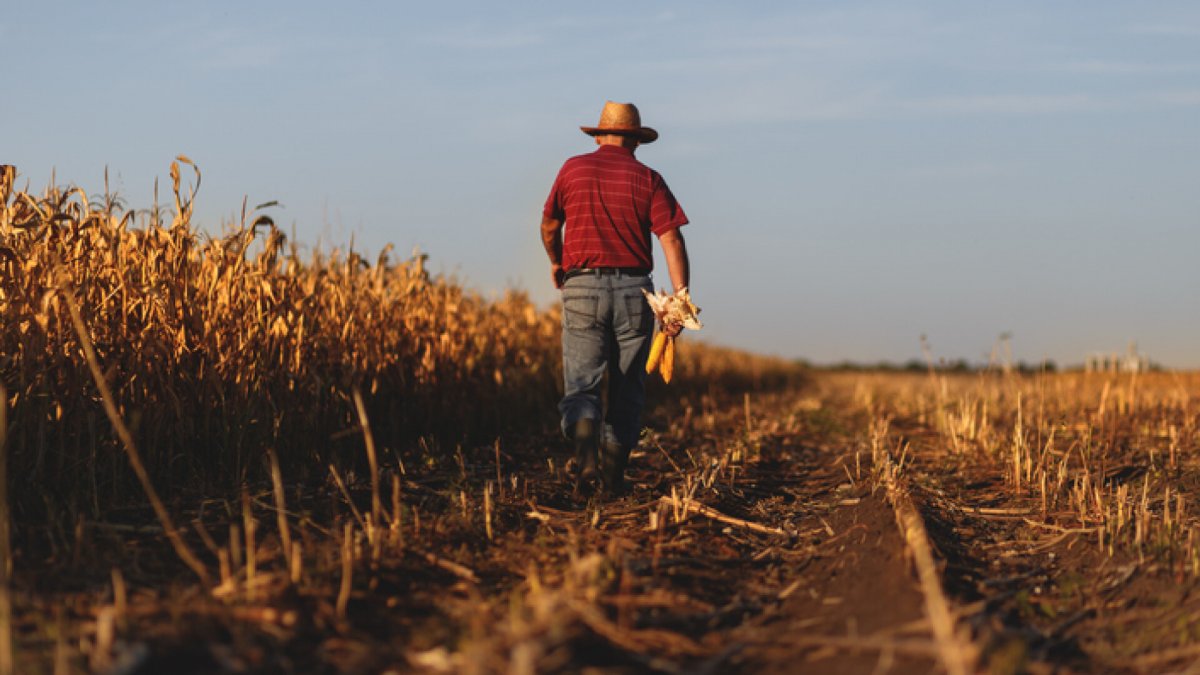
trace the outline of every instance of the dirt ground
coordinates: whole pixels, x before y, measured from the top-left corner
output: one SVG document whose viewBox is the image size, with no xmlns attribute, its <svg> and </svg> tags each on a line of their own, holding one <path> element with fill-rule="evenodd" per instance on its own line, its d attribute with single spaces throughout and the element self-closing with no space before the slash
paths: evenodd
<svg viewBox="0 0 1200 675">
<path fill-rule="evenodd" d="M 904 493 L 920 516 L 955 630 L 939 636 L 928 584 L 921 582 L 912 535 L 898 525 L 898 505 L 867 445 L 869 419 L 846 404 L 851 380 L 829 380 L 795 391 L 718 401 L 706 397 L 652 410 L 643 444 L 631 461 L 631 493 L 614 499 L 576 491 L 564 471 L 565 447 L 552 434 L 459 451 L 451 461 L 383 470 L 383 520 L 373 520 L 371 480 L 347 475 L 343 485 L 289 486 L 286 516 L 299 562 L 284 554 L 270 485 L 248 492 L 244 501 L 214 499 L 187 510 L 188 536 L 224 574 L 217 589 L 200 587 L 171 554 L 148 512 L 119 523 L 80 523 L 77 536 L 86 555 L 30 548 L 16 562 L 11 602 L 19 672 L 196 673 L 280 672 L 901 673 L 955 672 L 948 652 L 960 649 L 973 673 L 1200 672 L 1200 599 L 1182 561 L 1105 551 L 1088 530 L 1053 518 L 1029 518 L 1038 508 L 1031 497 L 1005 496 L 1001 465 L 969 456 L 952 462 L 924 447 L 937 439 L 917 420 L 895 420 L 892 433 L 911 444 L 902 472 Z"/>
</svg>

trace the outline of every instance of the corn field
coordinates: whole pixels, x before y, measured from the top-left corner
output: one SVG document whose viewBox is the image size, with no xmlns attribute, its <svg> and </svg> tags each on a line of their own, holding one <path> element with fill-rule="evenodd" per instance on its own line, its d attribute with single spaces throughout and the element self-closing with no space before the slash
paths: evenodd
<svg viewBox="0 0 1200 675">
<path fill-rule="evenodd" d="M 427 257 L 301 248 L 259 207 L 212 236 L 192 222 L 200 171 L 183 156 L 171 165 L 171 204 L 133 211 L 116 195 L 52 186 L 37 195 L 19 188 L 13 167 L 0 171 L 0 477 L 0 675 L 13 672 L 572 672 L 594 667 L 606 672 L 1195 672 L 1200 661 L 1200 478 L 1197 373 L 1021 373 L 991 368 L 970 374 L 874 372 L 809 372 L 785 361 L 683 339 L 673 382 L 650 380 L 645 430 L 631 460 L 629 494 L 602 497 L 572 485 L 555 405 L 561 392 L 560 310 L 538 307 L 521 291 L 488 297 L 430 272 Z"/>
<path fill-rule="evenodd" d="M 420 438 L 441 438 L 454 443 L 488 439 L 506 430 L 554 428 L 560 377 L 558 308 L 538 309 L 522 291 L 491 298 L 429 273 L 425 254 L 397 259 L 388 248 L 371 260 L 352 250 L 313 250 L 305 255 L 262 210 L 251 210 L 219 236 L 205 234 L 191 220 L 201 173 L 183 155 L 170 165 L 173 203 L 141 212 L 124 208 L 115 195 L 90 196 L 79 187 L 49 187 L 40 196 L 16 189 L 15 168 L 6 166 L 0 182 L 0 380 L 7 392 L 9 475 L 21 477 L 9 494 L 16 521 L 66 521 L 143 501 L 105 414 L 68 309 L 75 303 L 119 413 L 135 437 L 151 481 L 168 492 L 224 493 L 264 474 L 266 449 L 275 448 L 289 477 L 322 476 L 329 462 L 360 455 L 361 438 L 351 394 L 362 391 L 373 432 L 385 450 L 400 456 Z M 704 390 L 723 380 L 750 386 L 788 375 L 787 363 L 694 344 L 692 356 L 681 359 L 680 386 Z"/>
</svg>

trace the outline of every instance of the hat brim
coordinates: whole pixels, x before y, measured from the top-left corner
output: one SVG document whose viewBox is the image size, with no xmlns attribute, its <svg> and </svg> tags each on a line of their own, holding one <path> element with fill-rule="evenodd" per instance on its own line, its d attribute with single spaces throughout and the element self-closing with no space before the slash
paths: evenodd
<svg viewBox="0 0 1200 675">
<path fill-rule="evenodd" d="M 636 138 L 642 143 L 650 143 L 655 141 L 658 137 L 658 132 L 652 128 L 648 127 L 626 127 L 622 128 L 614 127 L 607 128 L 597 127 L 589 127 L 581 126 L 580 129 L 585 133 L 591 136 L 606 135 L 612 135 L 631 136 Z"/>
</svg>

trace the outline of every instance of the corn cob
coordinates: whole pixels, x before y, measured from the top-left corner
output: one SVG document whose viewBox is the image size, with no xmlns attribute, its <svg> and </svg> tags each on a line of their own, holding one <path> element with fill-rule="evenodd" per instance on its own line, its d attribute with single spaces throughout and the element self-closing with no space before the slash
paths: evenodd
<svg viewBox="0 0 1200 675">
<path fill-rule="evenodd" d="M 675 338 L 668 336 L 663 352 L 660 366 L 660 370 L 664 383 L 668 383 L 672 380 L 674 362 L 675 348 Z"/>
<path fill-rule="evenodd" d="M 666 334 L 660 331 L 654 337 L 646 364 L 646 373 L 652 373 L 659 364 L 663 356 L 664 348 L 666 341 Z"/>
<path fill-rule="evenodd" d="M 649 305 L 655 316 L 663 327 L 673 324 L 697 330 L 703 327 L 696 316 L 700 310 L 691 301 L 687 288 L 682 288 L 673 295 L 669 296 L 664 292 L 652 293 L 644 290 Z M 646 373 L 652 373 L 657 367 L 665 383 L 669 383 L 673 375 L 675 348 L 675 339 L 660 331 L 655 335 L 646 365 Z"/>
</svg>

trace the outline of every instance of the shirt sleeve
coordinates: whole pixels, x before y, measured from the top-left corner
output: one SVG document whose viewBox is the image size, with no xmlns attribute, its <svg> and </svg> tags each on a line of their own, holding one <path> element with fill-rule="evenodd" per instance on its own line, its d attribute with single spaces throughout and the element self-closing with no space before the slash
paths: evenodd
<svg viewBox="0 0 1200 675">
<path fill-rule="evenodd" d="M 658 236 L 687 224 L 689 221 L 684 211 L 661 176 L 655 173 L 651 201 L 651 231 Z"/>
</svg>

